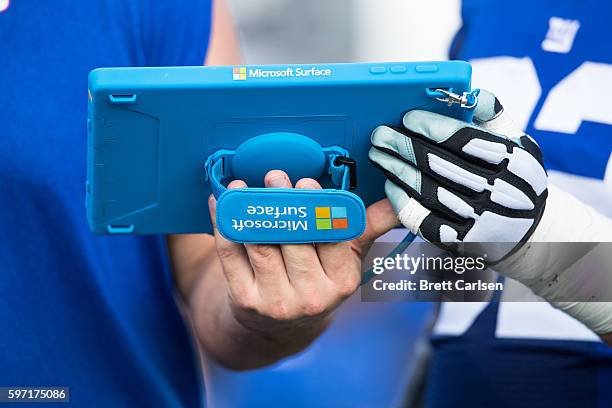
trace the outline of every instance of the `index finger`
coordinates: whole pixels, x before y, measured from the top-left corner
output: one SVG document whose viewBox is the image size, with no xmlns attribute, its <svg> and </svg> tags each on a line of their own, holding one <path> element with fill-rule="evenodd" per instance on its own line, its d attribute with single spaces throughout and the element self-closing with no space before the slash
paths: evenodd
<svg viewBox="0 0 612 408">
<path fill-rule="evenodd" d="M 223 268 L 223 271 L 227 281 L 230 292 L 234 297 L 244 295 L 252 285 L 254 280 L 254 275 L 244 247 L 243 245 L 228 240 L 219 233 L 216 222 L 216 198 L 211 194 L 208 203 L 215 240 L 216 251 Z M 237 180 L 230 183 L 227 188 L 238 188 L 247 187 L 244 182 Z"/>
</svg>

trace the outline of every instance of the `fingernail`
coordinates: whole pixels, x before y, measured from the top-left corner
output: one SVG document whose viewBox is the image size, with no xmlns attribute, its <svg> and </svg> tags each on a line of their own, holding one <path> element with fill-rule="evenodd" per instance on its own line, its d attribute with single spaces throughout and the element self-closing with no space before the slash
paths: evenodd
<svg viewBox="0 0 612 408">
<path fill-rule="evenodd" d="M 272 178 L 269 182 L 269 187 L 276 188 L 286 187 L 287 185 L 287 181 L 286 177 L 280 176 L 279 176 Z"/>
<path fill-rule="evenodd" d="M 321 187 L 319 183 L 315 180 L 307 178 L 308 179 L 303 179 L 299 180 L 296 184 L 296 188 L 303 189 L 321 189 Z"/>
</svg>

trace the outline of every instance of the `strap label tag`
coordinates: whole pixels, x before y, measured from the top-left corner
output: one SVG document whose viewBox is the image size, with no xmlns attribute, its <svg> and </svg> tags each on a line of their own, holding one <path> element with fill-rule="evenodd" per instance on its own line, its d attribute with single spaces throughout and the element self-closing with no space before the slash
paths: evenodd
<svg viewBox="0 0 612 408">
<path fill-rule="evenodd" d="M 366 223 L 365 208 L 361 199 L 354 194 L 346 191 L 332 189 L 318 190 L 252 188 L 226 190 L 217 200 L 216 222 L 219 231 L 226 239 L 241 243 L 267 243 L 278 244 L 289 243 L 338 242 L 351 240 L 363 235 Z"/>
</svg>

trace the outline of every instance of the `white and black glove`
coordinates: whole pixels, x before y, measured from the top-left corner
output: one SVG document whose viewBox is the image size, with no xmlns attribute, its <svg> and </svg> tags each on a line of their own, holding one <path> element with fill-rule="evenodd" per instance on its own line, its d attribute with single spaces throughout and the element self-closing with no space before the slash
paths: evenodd
<svg viewBox="0 0 612 408">
<path fill-rule="evenodd" d="M 513 245 L 496 246 L 489 254 L 488 262 L 497 262 L 515 250 L 528 239 L 537 226 L 542 216 L 547 196 L 547 175 L 543 167 L 540 149 L 530 137 L 516 129 L 493 94 L 482 90 L 472 124 L 434 113 L 417 110 L 406 113 L 403 119 L 404 129 L 395 129 L 385 126 L 378 127 L 371 136 L 372 148 L 369 153 L 370 161 L 383 171 L 388 179 L 385 186 L 386 194 L 394 207 L 402 224 L 427 241 L 433 242 L 453 251 L 457 242 L 484 242 L 517 243 Z"/>
<path fill-rule="evenodd" d="M 466 123 L 437 114 L 421 111 L 410 111 L 403 118 L 404 129 L 394 129 L 384 126 L 377 128 L 371 138 L 373 146 L 369 154 L 371 162 L 382 170 L 388 179 L 384 188 L 402 224 L 426 240 L 460 254 L 466 254 L 457 244 L 462 242 L 501 243 L 485 246 L 490 262 L 496 262 L 495 268 L 499 273 L 522 282 L 536 294 L 583 323 L 597 333 L 611 335 L 612 327 L 612 252 L 608 243 L 612 241 L 612 221 L 567 193 L 548 184 L 539 148 L 531 138 L 514 126 L 493 94 L 482 90 L 473 123 Z M 534 243 L 560 243 L 564 242 L 586 242 L 590 245 L 539 245 Z"/>
</svg>

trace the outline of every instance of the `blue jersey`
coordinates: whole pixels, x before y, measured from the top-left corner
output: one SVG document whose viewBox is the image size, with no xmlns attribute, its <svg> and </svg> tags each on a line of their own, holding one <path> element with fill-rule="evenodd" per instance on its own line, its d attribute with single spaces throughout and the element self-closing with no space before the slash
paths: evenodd
<svg viewBox="0 0 612 408">
<path fill-rule="evenodd" d="M 206 0 L 172 1 L 113 0 L 99 1 L 57 0 L 53 1 L 7 0 L 0 2 L 0 234 L 0 386 L 69 386 L 71 404 L 79 407 L 202 406 L 204 398 L 198 359 L 187 329 L 177 307 L 162 237 L 96 237 L 88 229 L 85 212 L 87 73 L 100 66 L 203 65 L 210 30 L 210 2 Z"/>
<path fill-rule="evenodd" d="M 607 215 L 612 217 L 612 111 L 607 100 L 612 90 L 612 34 L 609 29 L 609 18 L 612 13 L 612 3 L 606 0 L 525 0 L 503 1 L 463 0 L 463 25 L 454 42 L 451 57 L 470 60 L 474 67 L 474 85 L 493 91 L 517 123 L 536 139 L 541 146 L 551 181 Z M 434 330 L 434 353 L 428 382 L 427 405 L 431 407 L 467 406 L 474 407 L 612 407 L 612 351 L 582 324 L 545 303 L 502 303 L 444 304 Z M 507 280 L 504 296 L 526 290 L 521 284 Z"/>
</svg>

